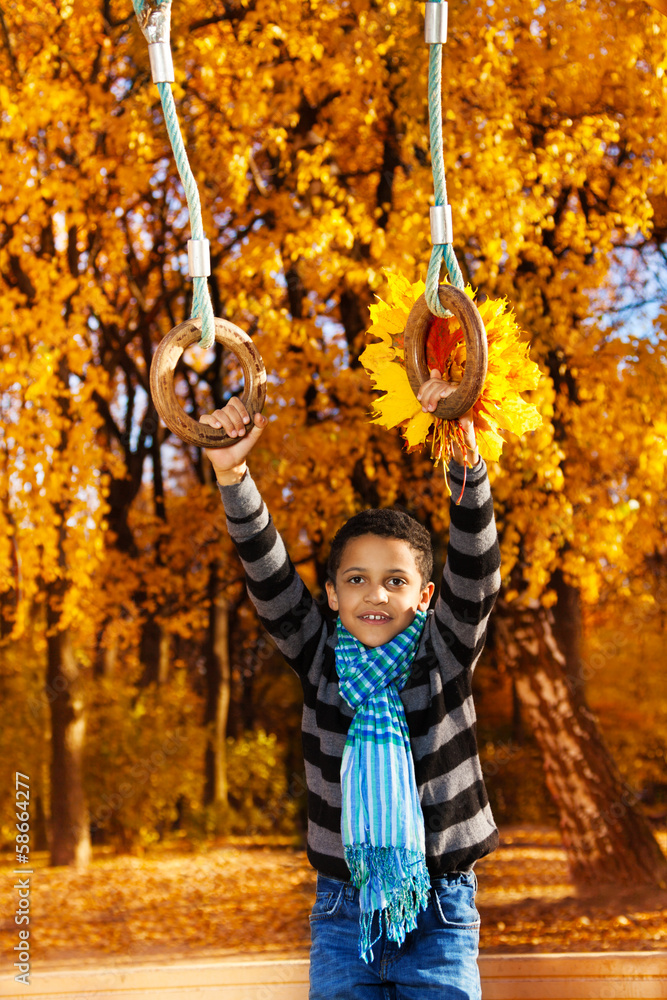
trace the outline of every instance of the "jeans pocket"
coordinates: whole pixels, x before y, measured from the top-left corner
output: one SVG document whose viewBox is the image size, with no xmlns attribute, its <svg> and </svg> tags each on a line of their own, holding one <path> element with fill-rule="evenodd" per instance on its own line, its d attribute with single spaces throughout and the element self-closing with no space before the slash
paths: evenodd
<svg viewBox="0 0 667 1000">
<path fill-rule="evenodd" d="M 344 894 L 344 885 L 340 885 L 340 889 L 328 890 L 330 889 L 317 890 L 314 904 L 309 918 L 311 922 L 317 920 L 328 919 L 334 917 L 338 911 Z"/>
<path fill-rule="evenodd" d="M 466 875 L 456 882 L 447 884 L 446 880 L 437 880 L 432 889 L 434 908 L 438 921 L 442 926 L 461 929 L 478 930 L 480 926 L 480 916 L 475 904 L 476 879 L 473 872 L 473 879 Z"/>
</svg>

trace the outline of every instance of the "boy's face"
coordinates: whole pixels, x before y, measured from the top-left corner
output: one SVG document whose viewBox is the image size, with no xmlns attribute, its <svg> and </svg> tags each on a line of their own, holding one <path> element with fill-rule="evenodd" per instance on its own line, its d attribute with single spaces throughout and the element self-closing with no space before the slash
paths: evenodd
<svg viewBox="0 0 667 1000">
<path fill-rule="evenodd" d="M 417 610 L 427 611 L 434 588 L 434 582 L 422 584 L 413 549 L 403 540 L 366 534 L 349 540 L 345 545 L 337 574 L 335 587 L 327 580 L 326 587 L 330 607 L 339 613 L 341 622 L 355 638 L 367 646 L 376 647 L 385 644 L 411 624 Z"/>
</svg>

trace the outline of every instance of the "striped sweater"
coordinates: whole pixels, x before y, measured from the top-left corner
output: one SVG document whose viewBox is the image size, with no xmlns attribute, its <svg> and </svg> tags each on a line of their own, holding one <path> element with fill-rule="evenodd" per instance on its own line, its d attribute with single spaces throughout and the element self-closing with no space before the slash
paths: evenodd
<svg viewBox="0 0 667 1000">
<path fill-rule="evenodd" d="M 425 826 L 426 862 L 432 878 L 467 869 L 498 845 L 498 834 L 488 802 L 476 742 L 476 719 L 471 689 L 473 670 L 484 645 L 488 620 L 500 586 L 499 553 L 491 493 L 485 464 L 482 459 L 469 471 L 461 505 L 452 504 L 449 543 L 440 592 L 433 610 L 429 611 L 410 677 L 400 694 L 405 710 Z M 315 870 L 342 881 L 350 881 L 341 838 L 341 758 L 353 712 L 340 696 L 335 660 L 335 622 L 326 617 L 296 571 L 249 471 L 238 484 L 220 486 L 229 532 L 244 566 L 248 591 L 262 623 L 288 663 L 299 676 L 303 689 L 302 741 L 308 791 L 307 855 Z M 449 471 L 455 496 L 463 485 L 463 468 L 453 463 Z"/>
</svg>

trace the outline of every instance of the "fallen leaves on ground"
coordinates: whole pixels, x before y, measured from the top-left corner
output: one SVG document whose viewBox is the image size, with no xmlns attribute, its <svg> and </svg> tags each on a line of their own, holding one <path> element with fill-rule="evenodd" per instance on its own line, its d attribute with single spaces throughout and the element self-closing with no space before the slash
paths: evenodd
<svg viewBox="0 0 667 1000">
<path fill-rule="evenodd" d="M 550 952 L 646 951 L 667 949 L 667 890 L 642 886 L 633 888 L 610 886 L 577 891 L 570 879 L 566 855 L 557 830 L 519 828 L 501 830 L 501 846 L 496 852 L 476 865 L 479 884 L 477 904 L 481 914 L 481 948 L 493 952 Z M 667 846 L 667 833 L 658 833 L 658 839 L 664 851 Z"/>
<path fill-rule="evenodd" d="M 306 955 L 309 944 L 309 916 L 316 879 L 303 851 L 288 847 L 228 843 L 193 853 L 167 851 L 140 858 L 97 852 L 90 869 L 50 868 L 45 855 L 36 860 L 31 878 L 31 940 L 35 962 L 61 963 L 75 959 L 81 963 L 148 958 L 271 952 Z M 501 848 L 476 866 L 479 883 L 477 902 L 482 916 L 481 948 L 493 952 L 634 951 L 667 949 L 667 891 L 658 889 L 606 890 L 595 895 L 577 894 L 569 878 L 567 860 L 557 831 L 543 828 L 514 828 L 501 831 Z M 14 864 L 6 860 L 0 866 L 5 870 L 0 897 L 3 913 L 10 915 L 0 926 L 1 947 L 10 951 L 18 939 L 13 917 L 17 899 L 9 876 Z M 663 849 L 667 846 L 667 834 L 659 835 Z"/>
</svg>

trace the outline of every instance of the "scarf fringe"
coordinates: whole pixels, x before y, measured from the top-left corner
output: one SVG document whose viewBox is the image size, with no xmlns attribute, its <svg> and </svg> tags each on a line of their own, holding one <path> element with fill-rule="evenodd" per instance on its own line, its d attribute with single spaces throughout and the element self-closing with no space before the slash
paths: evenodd
<svg viewBox="0 0 667 1000">
<path fill-rule="evenodd" d="M 360 889 L 360 929 L 359 950 L 360 958 L 369 964 L 373 959 L 373 945 L 381 938 L 383 919 L 388 939 L 396 942 L 400 945 L 405 941 L 406 934 L 416 929 L 419 912 L 426 909 L 429 903 L 430 879 L 423 851 L 391 847 L 376 847 L 369 845 L 351 845 L 344 848 L 345 858 L 351 873 L 353 884 Z M 373 917 L 376 911 L 379 915 L 379 934 L 371 941 Z M 377 905 L 384 900 L 388 900 L 384 907 Z"/>
</svg>

